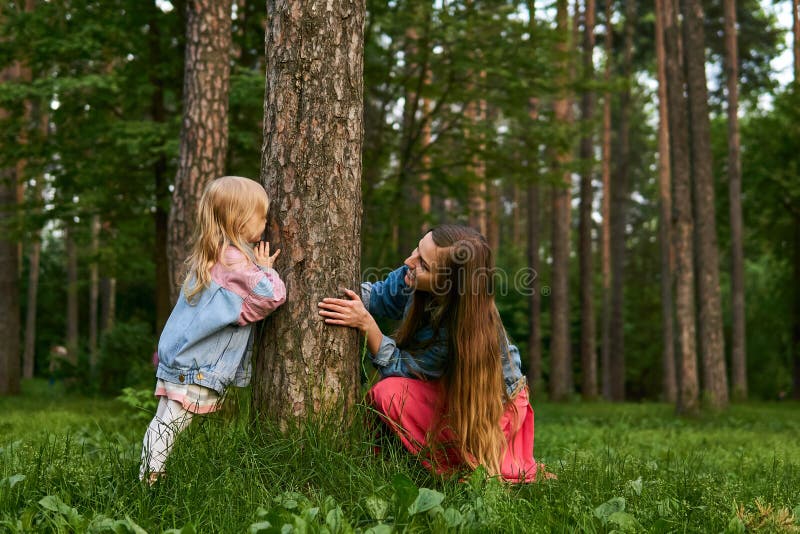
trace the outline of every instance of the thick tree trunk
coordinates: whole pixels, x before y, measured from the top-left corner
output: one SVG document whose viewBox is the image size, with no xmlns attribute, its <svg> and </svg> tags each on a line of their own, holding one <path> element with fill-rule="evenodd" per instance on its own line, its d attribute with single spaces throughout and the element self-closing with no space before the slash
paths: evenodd
<svg viewBox="0 0 800 534">
<path fill-rule="evenodd" d="M 97 360 L 98 322 L 99 286 L 99 265 L 98 261 L 99 249 L 99 243 L 100 221 L 99 215 L 94 215 L 91 220 L 91 253 L 89 299 L 89 366 L 91 371 L 96 370 Z"/>
<path fill-rule="evenodd" d="M 728 384 L 726 371 L 719 276 L 718 250 L 715 217 L 715 201 L 707 88 L 705 72 L 705 45 L 703 24 L 704 16 L 701 0 L 683 0 L 683 23 L 690 123 L 692 180 L 693 184 L 695 228 L 695 254 L 697 278 L 697 295 L 699 299 L 699 336 L 703 367 L 703 392 L 711 406 L 719 409 L 728 406 Z"/>
<path fill-rule="evenodd" d="M 67 359 L 72 365 L 77 365 L 78 361 L 79 339 L 79 318 L 78 295 L 78 264 L 76 243 L 73 234 L 72 223 L 71 221 L 66 224 L 64 231 L 66 247 L 67 299 L 66 308 L 66 337 Z"/>
<path fill-rule="evenodd" d="M 580 265 L 581 346 L 582 395 L 584 399 L 594 399 L 597 395 L 597 376 L 596 331 L 594 307 L 594 283 L 592 239 L 592 207 L 593 199 L 594 151 L 593 120 L 595 104 L 595 95 L 591 89 L 587 89 L 582 96 L 581 112 L 584 131 L 580 146 L 580 157 L 586 167 L 582 175 L 580 185 L 579 259 Z M 595 23 L 595 0 L 585 0 L 583 43 L 583 76 L 585 80 L 592 80 L 594 76 L 593 55 L 595 43 L 594 27 Z"/>
<path fill-rule="evenodd" d="M 231 0 L 191 0 L 187 4 L 186 45 L 184 73 L 183 113 L 178 169 L 175 180 L 169 219 L 168 249 L 171 289 L 170 294 L 172 303 L 177 301 L 185 274 L 184 261 L 189 253 L 194 230 L 196 206 L 205 187 L 211 180 L 225 174 L 225 160 L 228 142 L 228 101 L 230 76 L 231 24 Z"/>
<path fill-rule="evenodd" d="M 555 156 L 556 172 L 559 177 L 559 183 L 553 186 L 552 213 L 552 287 L 551 322 L 552 326 L 550 392 L 550 398 L 555 401 L 567 400 L 569 394 L 570 373 L 569 304 L 568 283 L 569 271 L 571 173 L 566 168 L 570 161 L 571 153 L 569 149 L 559 148 Z M 554 104 L 554 112 L 557 123 L 567 125 L 570 121 L 570 101 L 567 87 L 569 68 L 566 58 L 560 68 L 560 79 L 559 95 Z M 557 29 L 560 39 L 557 47 L 565 59 L 568 50 L 570 29 L 568 23 L 567 0 L 557 0 Z"/>
<path fill-rule="evenodd" d="M 748 394 L 746 360 L 744 265 L 743 242 L 743 228 L 741 182 L 740 139 L 738 115 L 738 42 L 736 24 L 736 0 L 724 0 L 725 22 L 725 45 L 726 51 L 725 66 L 727 82 L 728 148 L 728 161 L 729 203 L 731 234 L 731 258 L 732 346 L 731 350 L 732 380 L 732 397 L 737 400 L 745 400 Z"/>
<path fill-rule="evenodd" d="M 276 419 L 284 426 L 293 419 L 324 415 L 354 405 L 358 386 L 359 352 L 358 333 L 352 329 L 326 326 L 318 315 L 317 303 L 326 296 L 341 295 L 341 288 L 357 289 L 359 281 L 361 204 L 361 165 L 363 94 L 363 31 L 365 3 L 344 1 L 335 5 L 319 0 L 291 4 L 269 0 L 267 6 L 269 24 L 266 35 L 267 77 L 261 178 L 272 198 L 269 227 L 272 246 L 283 250 L 275 266 L 287 283 L 288 302 L 266 321 L 256 359 L 253 401 L 256 413 Z"/>
<path fill-rule="evenodd" d="M 630 176 L 630 132 L 631 98 L 630 89 L 626 86 L 620 96 L 619 153 L 619 163 L 612 188 L 610 221 L 611 239 L 611 297 L 610 352 L 611 368 L 610 372 L 611 400 L 622 401 L 625 397 L 625 376 L 624 321 L 624 276 L 626 249 L 626 225 L 628 205 L 628 192 Z M 625 30 L 623 68 L 623 78 L 630 83 L 634 83 L 632 76 L 633 34 L 636 14 L 636 0 L 625 0 Z"/>
<path fill-rule="evenodd" d="M 611 316 L 611 228 L 610 223 L 612 187 L 611 182 L 611 148 L 612 142 L 611 121 L 611 93 L 607 90 L 603 97 L 602 172 L 602 183 L 603 193 L 601 205 L 602 224 L 601 231 L 602 308 L 601 319 L 601 389 L 602 397 L 607 400 L 611 400 L 611 344 L 610 340 Z M 611 72 L 613 48 L 612 2 L 606 2 L 605 9 L 605 18 L 606 33 L 604 43 L 605 57 L 604 80 L 607 87 L 611 84 Z"/>
<path fill-rule="evenodd" d="M 35 369 L 35 349 L 38 295 L 39 278 L 40 270 L 41 242 L 38 232 L 31 245 L 31 249 L 29 259 L 29 270 L 27 296 L 27 304 L 25 328 L 25 339 L 23 355 L 23 378 L 33 378 Z"/>
<path fill-rule="evenodd" d="M 155 277 L 156 332 L 159 336 L 171 312 L 170 291 L 170 267 L 167 248 L 170 193 L 166 175 L 167 167 L 166 155 L 161 154 L 154 164 L 153 171 L 155 190 L 155 211 L 154 215 L 155 241 L 153 256 L 155 267 Z M 155 4 L 151 4 L 151 13 L 149 21 L 149 32 L 148 36 L 151 68 L 149 77 L 153 90 L 151 98 L 151 117 L 154 123 L 164 123 L 166 119 L 164 100 L 164 81 L 157 67 L 161 61 L 160 35 L 158 8 Z"/>
<path fill-rule="evenodd" d="M 0 230 L 0 291 L 0 340 L 0 395 L 18 394 L 20 390 L 20 357 L 19 350 L 20 320 L 18 254 L 18 243 L 7 229 L 16 216 L 17 201 L 16 174 L 13 168 L 0 169 Z M 6 111 L 0 108 L 0 119 L 4 118 Z M 4 76 L 0 72 L 0 81 Z"/>
<path fill-rule="evenodd" d="M 699 399 L 697 366 L 694 293 L 693 234 L 692 200 L 688 135 L 688 124 L 686 100 L 684 96 L 684 76 L 681 61 L 682 46 L 675 0 L 664 0 L 665 64 L 669 110 L 671 166 L 673 173 L 673 234 L 675 259 L 676 309 L 679 348 L 678 383 L 679 390 L 676 408 L 679 413 L 696 413 L 699 408 Z"/>
<path fill-rule="evenodd" d="M 665 0 L 656 0 L 655 40 L 657 60 L 659 115 L 658 141 L 659 151 L 658 169 L 659 175 L 659 205 L 660 209 L 659 226 L 661 265 L 661 292 L 663 341 L 662 360 L 662 387 L 664 400 L 670 403 L 675 403 L 677 399 L 677 382 L 675 364 L 673 312 L 673 267 L 671 215 L 672 206 L 671 191 L 671 177 L 669 123 L 667 95 L 666 63 L 664 44 L 664 18 L 663 5 Z"/>
</svg>

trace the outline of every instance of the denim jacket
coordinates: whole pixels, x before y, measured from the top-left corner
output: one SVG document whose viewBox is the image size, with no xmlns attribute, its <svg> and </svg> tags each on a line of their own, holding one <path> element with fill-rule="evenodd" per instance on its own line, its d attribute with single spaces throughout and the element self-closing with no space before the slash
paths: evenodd
<svg viewBox="0 0 800 534">
<path fill-rule="evenodd" d="M 396 376 L 425 379 L 436 379 L 441 377 L 444 372 L 448 358 L 447 332 L 443 327 L 435 334 L 431 325 L 423 325 L 415 335 L 416 340 L 422 343 L 429 342 L 435 336 L 435 340 L 423 350 L 413 355 L 397 347 L 396 342 L 391 338 L 384 335 L 377 353 L 371 355 L 372 362 L 382 377 Z M 383 281 L 373 283 L 365 282 L 361 285 L 362 300 L 373 317 L 384 317 L 392 319 L 403 319 L 409 311 L 412 300 L 413 290 L 405 284 L 404 278 L 408 268 L 403 266 L 391 272 Z M 521 371 L 521 360 L 519 350 L 506 339 L 508 350 L 502 353 L 502 368 L 507 394 L 512 398 L 527 382 Z"/>
<path fill-rule="evenodd" d="M 195 296 L 192 303 L 188 302 L 183 291 L 162 332 L 158 347 L 159 363 L 156 374 L 157 378 L 173 383 L 199 385 L 210 388 L 222 395 L 227 385 L 244 386 L 249 385 L 251 371 L 250 354 L 253 340 L 252 331 L 253 323 L 263 319 L 285 301 L 285 287 L 277 272 L 270 268 L 260 268 L 233 246 L 229 246 L 224 253 L 223 262 L 218 262 L 211 268 L 211 284 Z"/>
</svg>

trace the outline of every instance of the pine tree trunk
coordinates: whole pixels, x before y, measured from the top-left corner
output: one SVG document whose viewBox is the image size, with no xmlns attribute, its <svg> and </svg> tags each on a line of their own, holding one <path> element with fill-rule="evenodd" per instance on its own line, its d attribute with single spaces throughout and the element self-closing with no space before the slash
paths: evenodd
<svg viewBox="0 0 800 534">
<path fill-rule="evenodd" d="M 541 227 L 539 171 L 538 150 L 529 159 L 529 167 L 531 174 L 527 192 L 527 224 L 528 238 L 527 243 L 528 265 L 532 276 L 529 300 L 529 315 L 528 319 L 529 333 L 529 358 L 528 381 L 535 393 L 542 382 L 542 353 L 541 330 L 541 281 L 539 250 L 540 246 Z M 533 124 L 538 120 L 538 99 L 530 98 L 529 116 Z"/>
<path fill-rule="evenodd" d="M 728 98 L 727 108 L 728 116 L 728 170 L 730 223 L 731 227 L 731 258 L 732 342 L 731 354 L 732 374 L 732 397 L 737 400 L 746 400 L 748 392 L 747 381 L 745 321 L 744 257 L 743 250 L 743 220 L 742 213 L 740 140 L 738 116 L 738 42 L 736 24 L 736 0 L 724 0 L 725 20 L 725 39 L 726 55 L 725 64 Z"/>
<path fill-rule="evenodd" d="M 33 378 L 35 369 L 35 347 L 37 315 L 38 292 L 40 268 L 41 242 L 38 231 L 31 245 L 31 249 L 29 259 L 29 268 L 25 330 L 25 342 L 23 356 L 23 377 L 27 379 Z"/>
<path fill-rule="evenodd" d="M 78 263 L 76 245 L 73 234 L 73 230 L 71 221 L 66 224 L 64 232 L 66 245 L 67 297 L 66 322 L 66 337 L 67 359 L 72 365 L 77 365 L 78 361 L 79 339 L 79 318 L 78 295 Z"/>
<path fill-rule="evenodd" d="M 267 6 L 269 24 L 266 35 L 267 77 L 261 178 L 272 199 L 269 220 L 271 243 L 282 251 L 275 266 L 286 282 L 288 302 L 266 321 L 256 354 L 253 401 L 256 413 L 278 420 L 284 426 L 293 419 L 328 415 L 354 404 L 359 381 L 359 339 L 354 329 L 325 326 L 318 314 L 317 304 L 323 297 L 341 295 L 341 288 L 357 289 L 359 283 L 361 210 L 361 151 L 363 139 L 363 28 L 366 7 L 363 1 L 338 3 L 336 9 L 322 0 L 290 4 L 269 0 Z M 342 418 L 341 411 L 336 412 L 334 421 Z"/>
<path fill-rule="evenodd" d="M 658 141 L 659 151 L 658 169 L 659 173 L 659 205 L 660 209 L 659 230 L 661 265 L 661 291 L 663 344 L 662 355 L 662 381 L 663 397 L 666 402 L 675 403 L 677 399 L 677 382 L 675 364 L 673 312 L 673 267 L 671 215 L 672 206 L 671 191 L 671 172 L 668 103 L 667 96 L 666 62 L 664 44 L 664 18 L 663 5 L 665 0 L 656 0 L 655 40 L 657 60 L 659 115 Z"/>
<path fill-rule="evenodd" d="M 559 183 L 553 186 L 552 211 L 552 297 L 551 312 L 552 336 L 550 351 L 551 358 L 550 399 L 556 401 L 563 401 L 569 397 L 570 351 L 569 326 L 569 298 L 568 289 L 569 268 L 571 173 L 566 168 L 570 162 L 571 154 L 569 149 L 559 148 L 555 156 L 555 167 L 559 177 Z M 570 122 L 570 103 L 567 87 L 569 67 L 566 58 L 560 67 L 560 79 L 559 95 L 554 103 L 554 113 L 556 122 L 565 125 Z M 569 47 L 570 35 L 567 0 L 557 0 L 557 30 L 560 39 L 556 47 L 565 58 Z"/>
<path fill-rule="evenodd" d="M 793 365 L 793 381 L 792 395 L 795 400 L 800 400 L 800 215 L 796 211 L 793 215 L 794 240 L 793 253 L 793 296 L 791 352 Z"/>
<path fill-rule="evenodd" d="M 794 69 L 795 74 L 794 79 L 794 83 L 800 83 L 800 1 L 796 0 L 791 0 L 792 8 L 793 30 L 793 47 Z"/>
<path fill-rule="evenodd" d="M 603 195 L 601 205 L 602 224 L 601 235 L 602 304 L 601 323 L 601 392 L 604 399 L 611 400 L 611 347 L 610 343 L 611 313 L 611 231 L 610 223 L 612 187 L 611 182 L 611 148 L 612 140 L 611 127 L 612 123 L 611 110 L 611 93 L 607 90 L 603 97 L 602 178 Z M 604 44 L 605 56 L 604 82 L 608 88 L 611 82 L 611 72 L 613 49 L 612 2 L 606 2 L 605 9 L 605 20 L 606 32 Z"/>
<path fill-rule="evenodd" d="M 625 398 L 625 374 L 624 323 L 624 278 L 626 247 L 626 227 L 628 204 L 628 192 L 630 176 L 630 131 L 631 101 L 630 89 L 626 86 L 620 96 L 619 153 L 619 162 L 612 189 L 610 222 L 611 240 L 610 245 L 611 281 L 610 356 L 611 363 L 610 378 L 611 400 L 622 402 Z M 625 31 L 623 69 L 623 78 L 630 83 L 634 83 L 632 76 L 633 34 L 636 14 L 636 0 L 625 0 Z"/>
<path fill-rule="evenodd" d="M 100 220 L 99 215 L 93 215 L 91 222 L 91 254 L 92 260 L 90 266 L 89 319 L 89 367 L 91 371 L 95 371 L 97 364 L 98 319 L 99 287 L 99 266 L 98 261 L 99 245 Z"/>
<path fill-rule="evenodd" d="M 101 333 L 112 330 L 115 322 L 116 302 L 116 278 L 112 277 L 105 277 L 101 279 L 101 285 L 100 319 L 99 324 Z"/>
<path fill-rule="evenodd" d="M 665 67 L 666 71 L 670 145 L 673 195 L 673 239 L 675 258 L 676 309 L 679 352 L 678 379 L 678 398 L 676 408 L 679 413 L 697 413 L 699 406 L 696 343 L 694 291 L 693 232 L 692 202 L 689 153 L 687 107 L 684 95 L 684 76 L 681 62 L 682 46 L 675 0 L 664 0 Z"/>
<path fill-rule="evenodd" d="M 592 234 L 592 207 L 593 199 L 594 151 L 593 121 L 595 102 L 595 97 L 592 89 L 586 89 L 582 97 L 581 112 L 584 131 L 580 147 L 580 157 L 586 168 L 582 175 L 580 185 L 580 211 L 579 234 L 581 330 L 581 343 L 582 395 L 584 399 L 594 399 L 597 395 L 597 376 L 596 331 L 594 307 L 594 284 Z M 595 0 L 585 0 L 583 43 L 583 76 L 586 81 L 594 79 L 593 56 L 595 41 L 594 29 L 595 21 Z"/>
<path fill-rule="evenodd" d="M 171 288 L 170 295 L 172 303 L 177 301 L 185 274 L 184 261 L 189 253 L 194 229 L 196 206 L 207 183 L 225 174 L 225 160 L 228 142 L 228 101 L 230 76 L 231 24 L 231 0 L 192 0 L 187 3 L 186 46 L 184 72 L 183 113 L 178 169 L 175 180 L 169 219 L 168 251 Z"/>
<path fill-rule="evenodd" d="M 705 45 L 703 24 L 704 16 L 701 0 L 683 0 L 683 23 L 689 108 L 691 148 L 691 164 L 693 183 L 695 229 L 695 254 L 697 278 L 697 293 L 699 300 L 699 337 L 703 368 L 703 392 L 712 407 L 719 409 L 724 408 L 728 405 L 728 384 L 726 371 L 719 276 L 718 250 L 715 217 L 715 202 L 708 101 L 705 71 Z"/>
</svg>

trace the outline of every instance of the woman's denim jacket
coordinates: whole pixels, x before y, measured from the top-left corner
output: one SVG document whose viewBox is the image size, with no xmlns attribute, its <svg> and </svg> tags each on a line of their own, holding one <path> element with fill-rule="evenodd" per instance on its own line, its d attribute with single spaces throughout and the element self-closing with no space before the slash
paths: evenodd
<svg viewBox="0 0 800 534">
<path fill-rule="evenodd" d="M 192 303 L 188 302 L 183 291 L 162 332 L 158 347 L 159 364 L 156 374 L 157 378 L 173 383 L 199 385 L 210 388 L 222 394 L 228 385 L 245 386 L 250 382 L 251 367 L 250 358 L 253 323 L 263 319 L 285 301 L 286 293 L 284 284 L 276 271 L 270 268 L 260 268 L 232 245 L 225 250 L 223 262 L 219 262 L 212 267 L 210 285 L 195 296 Z"/>
<path fill-rule="evenodd" d="M 447 333 L 444 328 L 440 328 L 435 340 L 424 349 L 412 355 L 396 346 L 396 342 L 391 338 L 384 335 L 377 353 L 371 355 L 372 362 L 382 377 L 395 376 L 426 379 L 436 379 L 441 377 L 447 365 L 448 353 Z M 393 271 L 382 281 L 373 283 L 365 282 L 361 285 L 362 300 L 372 316 L 394 319 L 402 319 L 409 312 L 413 290 L 406 285 L 404 278 L 408 268 L 404 266 Z M 506 339 L 508 350 L 502 352 L 502 365 L 505 385 L 509 397 L 513 397 L 527 382 L 521 371 L 521 362 L 519 350 Z M 430 341 L 435 335 L 430 325 L 424 325 L 415 335 L 416 340 L 424 344 Z"/>
</svg>

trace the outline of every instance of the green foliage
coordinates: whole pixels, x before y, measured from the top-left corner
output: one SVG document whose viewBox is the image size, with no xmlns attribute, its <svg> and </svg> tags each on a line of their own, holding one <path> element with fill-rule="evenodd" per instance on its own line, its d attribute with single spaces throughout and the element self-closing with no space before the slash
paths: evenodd
<svg viewBox="0 0 800 534">
<path fill-rule="evenodd" d="M 152 382 L 154 372 L 152 364 L 152 354 L 155 349 L 155 339 L 149 325 L 140 321 L 132 321 L 117 324 L 109 331 L 103 334 L 100 344 L 97 375 L 98 375 L 100 392 L 104 394 L 115 394 L 127 386 L 139 386 Z"/>
</svg>

